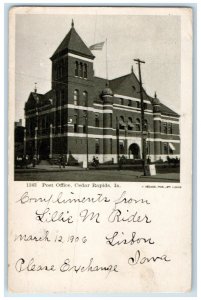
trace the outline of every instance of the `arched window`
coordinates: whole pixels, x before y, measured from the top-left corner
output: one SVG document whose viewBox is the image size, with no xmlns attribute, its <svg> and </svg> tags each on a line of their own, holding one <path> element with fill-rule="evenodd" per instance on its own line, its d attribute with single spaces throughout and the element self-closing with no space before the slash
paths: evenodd
<svg viewBox="0 0 201 300">
<path fill-rule="evenodd" d="M 75 110 L 74 115 L 74 132 L 78 132 L 78 114 L 77 110 Z"/>
<path fill-rule="evenodd" d="M 88 94 L 85 90 L 83 93 L 83 104 L 84 106 L 88 106 Z"/>
<path fill-rule="evenodd" d="M 99 116 L 100 115 L 96 113 L 95 116 L 95 127 L 99 127 L 100 123 Z"/>
<path fill-rule="evenodd" d="M 84 67 L 84 78 L 87 78 L 87 74 L 88 76 L 87 71 L 87 64 L 85 62 Z"/>
<path fill-rule="evenodd" d="M 136 120 L 136 131 L 140 131 L 141 129 L 140 123 L 140 119 L 138 117 Z"/>
<path fill-rule="evenodd" d="M 79 99 L 79 91 L 78 90 L 74 90 L 74 105 L 78 105 Z"/>
<path fill-rule="evenodd" d="M 119 121 L 119 129 L 125 129 L 126 123 L 125 125 L 124 118 L 123 116 L 120 116 Z"/>
<path fill-rule="evenodd" d="M 132 130 L 134 126 L 133 123 L 133 121 L 131 117 L 129 117 L 128 120 L 128 130 Z"/>
<path fill-rule="evenodd" d="M 75 63 L 75 76 L 78 76 L 79 74 L 79 65 L 77 60 Z"/>
<path fill-rule="evenodd" d="M 83 63 L 80 63 L 80 72 L 79 76 L 82 77 L 83 77 Z"/>
</svg>

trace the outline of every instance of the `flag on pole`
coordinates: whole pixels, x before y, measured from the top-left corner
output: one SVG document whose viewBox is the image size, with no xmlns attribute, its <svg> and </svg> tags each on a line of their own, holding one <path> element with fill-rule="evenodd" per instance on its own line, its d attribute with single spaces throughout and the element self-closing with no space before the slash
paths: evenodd
<svg viewBox="0 0 201 300">
<path fill-rule="evenodd" d="M 92 50 L 102 50 L 103 47 L 105 42 L 101 42 L 90 46 L 89 49 Z"/>
</svg>

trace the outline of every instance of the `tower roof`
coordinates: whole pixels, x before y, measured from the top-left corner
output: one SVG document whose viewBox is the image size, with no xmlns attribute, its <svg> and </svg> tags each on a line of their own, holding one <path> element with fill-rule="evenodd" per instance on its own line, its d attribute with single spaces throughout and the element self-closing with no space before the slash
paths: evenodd
<svg viewBox="0 0 201 300">
<path fill-rule="evenodd" d="M 102 92 L 102 96 L 113 96 L 113 94 L 112 90 L 109 88 L 108 83 L 105 88 L 104 88 Z"/>
<path fill-rule="evenodd" d="M 94 59 L 94 55 L 92 53 L 80 37 L 76 31 L 74 27 L 74 23 L 72 20 L 72 26 L 70 30 L 52 56 L 51 59 L 53 59 L 61 55 L 65 54 L 69 52 L 86 57 Z"/>
</svg>

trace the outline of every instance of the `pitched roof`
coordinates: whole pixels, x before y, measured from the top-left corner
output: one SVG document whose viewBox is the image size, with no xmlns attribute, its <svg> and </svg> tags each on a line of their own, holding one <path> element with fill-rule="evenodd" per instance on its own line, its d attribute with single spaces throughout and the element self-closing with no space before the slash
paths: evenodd
<svg viewBox="0 0 201 300">
<path fill-rule="evenodd" d="M 160 103 L 161 109 L 161 113 L 165 115 L 169 115 L 177 117 L 179 117 L 179 114 L 178 114 L 168 107 L 162 103 Z"/>
<path fill-rule="evenodd" d="M 109 85 L 113 92 L 113 93 L 127 96 L 136 98 L 140 98 L 140 86 L 139 81 L 134 73 L 133 72 L 128 74 L 114 79 L 109 81 Z M 143 97 L 145 100 L 149 100 L 149 98 L 143 88 Z"/>
<path fill-rule="evenodd" d="M 165 105 L 160 101 L 159 103 L 161 111 L 162 114 L 165 115 L 177 117 L 179 117 L 179 114 L 174 111 Z M 150 101 L 153 103 L 154 99 L 154 98 L 149 96 Z"/>
<path fill-rule="evenodd" d="M 84 56 L 90 58 L 94 59 L 94 55 L 92 53 L 83 41 L 76 31 L 73 25 L 68 33 L 63 40 L 54 53 L 51 58 L 52 59 L 53 59 L 58 56 L 70 52 Z"/>
</svg>

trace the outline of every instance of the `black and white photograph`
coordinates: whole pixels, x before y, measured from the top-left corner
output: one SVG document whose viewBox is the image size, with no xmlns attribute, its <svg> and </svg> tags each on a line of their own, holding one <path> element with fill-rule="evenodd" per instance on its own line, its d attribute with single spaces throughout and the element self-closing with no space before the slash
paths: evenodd
<svg viewBox="0 0 201 300">
<path fill-rule="evenodd" d="M 118 10 L 111 14 L 103 13 L 98 8 L 90 14 L 84 12 L 51 14 L 33 13 L 16 14 L 15 25 L 15 120 L 14 125 L 14 165 L 16 181 L 39 181 L 43 180 L 54 181 L 81 181 L 168 182 L 180 182 L 180 143 L 181 75 L 181 20 L 178 14 L 161 15 L 119 14 Z"/>
<path fill-rule="evenodd" d="M 49 296 L 149 296 L 192 295 L 195 254 L 192 247 L 195 219 L 192 214 L 192 127 L 193 87 L 192 62 L 193 18 L 192 9 L 188 7 L 140 7 L 28 6 L 19 6 L 9 9 L 9 68 L 8 167 L 8 295 Z"/>
</svg>

